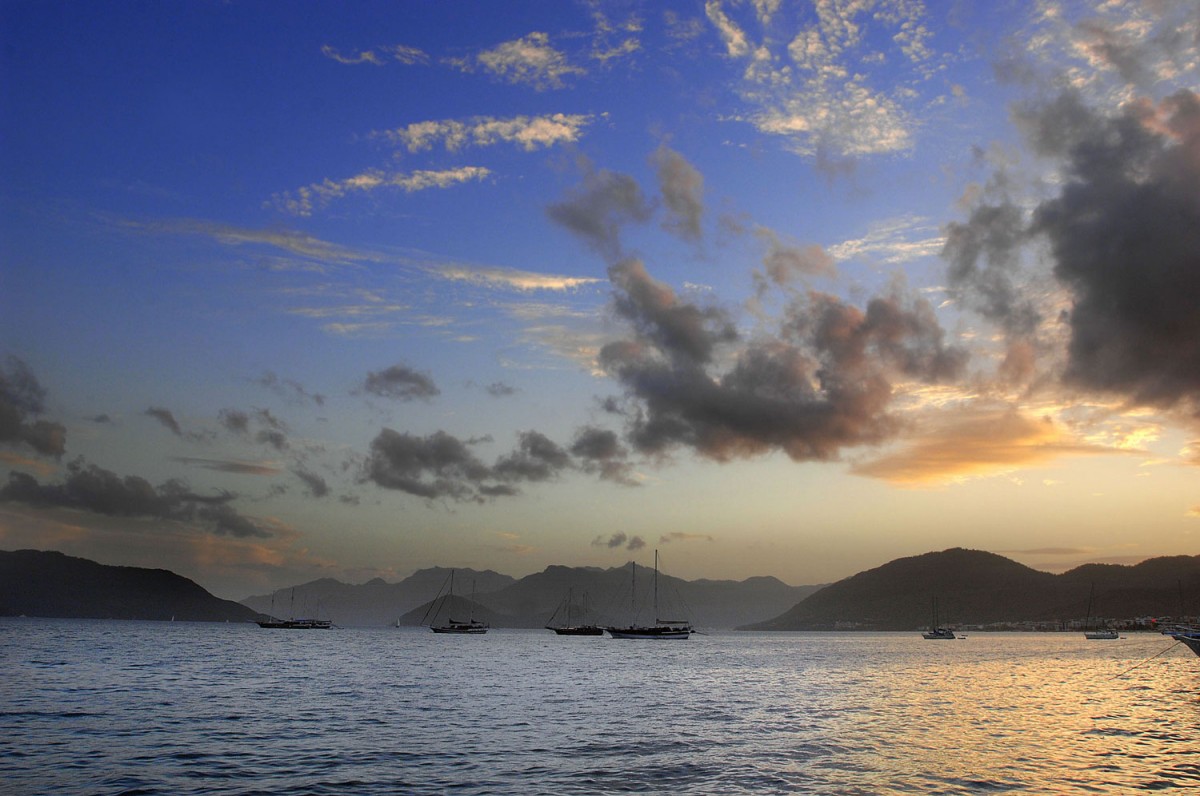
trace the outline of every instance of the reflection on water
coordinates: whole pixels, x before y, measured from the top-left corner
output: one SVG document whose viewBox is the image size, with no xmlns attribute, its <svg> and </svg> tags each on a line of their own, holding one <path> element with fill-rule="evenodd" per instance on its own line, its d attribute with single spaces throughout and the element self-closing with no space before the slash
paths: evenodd
<svg viewBox="0 0 1200 796">
<path fill-rule="evenodd" d="M 31 620 L 0 620 L 0 778 L 11 793 L 443 793 L 584 793 L 623 792 L 876 794 L 881 793 L 1107 793 L 1200 785 L 1200 659 L 1181 647 L 1152 659 L 1173 642 L 1155 634 L 1091 643 L 1074 634 L 975 634 L 956 642 L 926 642 L 917 634 L 714 634 L 671 643 L 557 636 L 547 631 L 494 631 L 484 636 L 441 636 L 415 629 L 346 629 L 317 632 L 262 630 L 252 625 Z"/>
</svg>

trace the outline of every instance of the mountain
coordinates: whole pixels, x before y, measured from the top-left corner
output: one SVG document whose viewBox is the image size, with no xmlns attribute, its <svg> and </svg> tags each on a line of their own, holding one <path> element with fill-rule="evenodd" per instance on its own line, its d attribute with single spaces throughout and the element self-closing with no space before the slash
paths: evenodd
<svg viewBox="0 0 1200 796">
<path fill-rule="evenodd" d="M 468 615 L 468 600 L 474 591 L 474 617 L 497 627 L 543 627 L 572 589 L 575 597 L 574 616 L 579 617 L 585 592 L 588 600 L 589 620 L 601 623 L 630 621 L 632 572 L 628 564 L 615 569 L 555 566 L 517 580 L 491 571 L 456 570 L 454 613 Z M 378 579 L 357 586 L 325 579 L 246 599 L 242 603 L 258 611 L 286 616 L 294 604 L 296 614 L 315 614 L 341 625 L 419 624 L 433 599 L 445 588 L 449 569 L 435 568 L 420 570 L 399 583 L 390 584 Z M 792 587 L 772 577 L 751 578 L 743 581 L 715 580 L 688 581 L 660 574 L 659 585 L 663 618 L 671 610 L 706 628 L 729 628 L 775 615 L 821 587 L 815 586 Z M 640 566 L 636 568 L 637 605 L 648 612 L 654 570 Z"/>
<path fill-rule="evenodd" d="M 0 551 L 0 616 L 23 616 L 73 618 L 99 618 L 198 621 L 254 621 L 256 612 L 241 604 L 216 597 L 191 580 L 166 570 L 106 565 L 49 551 Z"/>
<path fill-rule="evenodd" d="M 328 578 L 277 590 L 270 594 L 248 597 L 240 602 L 256 611 L 282 618 L 304 615 L 330 619 L 336 624 L 346 626 L 365 626 L 393 624 L 404 614 L 432 600 L 445 585 L 450 572 L 448 568 L 434 567 L 418 571 L 398 583 L 389 583 L 379 578 L 355 585 Z M 499 590 L 515 582 L 514 578 L 488 570 L 457 569 L 455 573 L 456 591 L 459 595 L 470 594 L 474 582 L 477 594 Z"/>
<path fill-rule="evenodd" d="M 1090 591 L 1095 587 L 1095 616 L 1118 617 L 1157 616 L 1196 611 L 1195 595 L 1200 593 L 1200 557 L 1179 556 L 1150 559 L 1134 566 L 1089 564 L 1058 575 L 1037 571 L 994 553 L 958 548 L 899 559 L 824 587 L 775 618 L 742 627 L 749 630 L 824 630 L 838 628 L 889 630 L 909 630 L 930 625 L 932 599 L 937 598 L 942 623 L 981 625 L 1010 622 L 1064 623 L 1086 618 Z M 1180 606 L 1183 595 L 1191 595 L 1190 602 Z"/>
</svg>

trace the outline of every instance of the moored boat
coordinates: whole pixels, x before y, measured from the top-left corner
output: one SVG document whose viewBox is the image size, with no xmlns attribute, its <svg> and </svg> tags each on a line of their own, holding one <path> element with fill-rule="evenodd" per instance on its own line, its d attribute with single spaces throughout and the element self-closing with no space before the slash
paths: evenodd
<svg viewBox="0 0 1200 796">
<path fill-rule="evenodd" d="M 1164 634 L 1185 645 L 1198 656 L 1200 656 L 1200 627 L 1185 626 L 1181 626 L 1164 631 Z"/>
<path fill-rule="evenodd" d="M 546 624 L 544 628 L 552 630 L 558 635 L 575 636 L 603 636 L 604 629 L 594 624 L 574 624 L 572 621 L 573 589 L 569 589 L 565 602 L 566 612 L 566 625 L 555 625 L 554 621 L 563 605 L 559 605 Z M 587 596 L 586 591 L 583 598 L 583 606 L 582 613 L 585 618 L 587 614 Z"/>
<path fill-rule="evenodd" d="M 445 596 L 440 593 L 431 604 L 424 617 L 429 619 L 429 612 L 433 613 L 429 627 L 432 632 L 442 634 L 484 634 L 488 632 L 489 624 L 474 619 L 474 589 L 472 589 L 472 599 L 469 603 L 469 618 L 465 621 L 448 617 L 445 622 L 437 623 L 438 616 L 445 605 L 453 600 L 454 594 L 454 570 L 451 570 L 448 578 L 449 588 Z M 426 621 L 423 617 L 422 624 Z"/>
<path fill-rule="evenodd" d="M 953 640 L 958 639 L 955 632 L 952 628 L 939 626 L 937 597 L 932 597 L 932 610 L 930 630 L 923 632 L 922 637 L 927 640 Z"/>
<path fill-rule="evenodd" d="M 651 625 L 643 625 L 631 624 L 625 627 L 610 626 L 605 628 L 612 638 L 618 639 L 680 640 L 689 638 L 695 631 L 688 620 L 665 620 L 657 618 L 658 610 L 658 550 L 655 554 L 654 581 L 654 603 L 655 623 Z M 635 605 L 635 593 L 636 566 L 631 563 L 631 603 Z"/>
</svg>

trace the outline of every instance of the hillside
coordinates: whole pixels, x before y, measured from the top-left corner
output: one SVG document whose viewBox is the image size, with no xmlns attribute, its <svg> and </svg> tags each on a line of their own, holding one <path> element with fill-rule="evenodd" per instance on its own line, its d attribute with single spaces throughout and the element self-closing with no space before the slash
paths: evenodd
<svg viewBox="0 0 1200 796">
<path fill-rule="evenodd" d="M 198 621 L 253 621 L 257 615 L 255 611 L 236 602 L 219 599 L 191 580 L 166 570 L 104 565 L 86 559 L 70 557 L 58 552 L 21 550 L 12 552 L 0 551 L 0 615 L 11 616 Z"/>
<path fill-rule="evenodd" d="M 551 566 L 519 580 L 490 571 L 457 570 L 455 576 L 456 612 L 466 613 L 466 602 L 474 590 L 475 616 L 497 627 L 543 627 L 570 591 L 575 595 L 574 614 L 579 617 L 586 594 L 590 621 L 605 623 L 630 621 L 631 605 L 649 614 L 654 570 L 640 566 L 636 567 L 637 595 L 631 595 L 633 575 L 628 564 L 617 568 Z M 418 624 L 433 599 L 446 584 L 449 569 L 433 568 L 421 570 L 399 583 L 390 584 L 378 579 L 354 586 L 328 578 L 279 590 L 273 594 L 248 598 L 242 602 L 255 610 L 285 617 L 289 612 L 320 615 L 342 625 Z M 662 615 L 673 611 L 706 628 L 729 628 L 778 614 L 820 587 L 814 586 L 793 587 L 766 576 L 741 581 L 685 580 L 659 574 Z"/>
<path fill-rule="evenodd" d="M 1196 595 L 1200 593 L 1200 557 L 1177 556 L 1151 559 L 1134 566 L 1089 564 L 1059 575 L 1038 571 L 993 553 L 958 548 L 896 560 L 845 579 L 820 590 L 773 619 L 743 627 L 752 630 L 816 630 L 842 628 L 889 630 L 909 630 L 930 625 L 932 599 L 937 598 L 942 623 L 982 625 L 1004 622 L 1066 622 L 1086 618 L 1090 591 L 1095 587 L 1095 615 L 1110 617 L 1153 616 L 1196 612 Z"/>
</svg>

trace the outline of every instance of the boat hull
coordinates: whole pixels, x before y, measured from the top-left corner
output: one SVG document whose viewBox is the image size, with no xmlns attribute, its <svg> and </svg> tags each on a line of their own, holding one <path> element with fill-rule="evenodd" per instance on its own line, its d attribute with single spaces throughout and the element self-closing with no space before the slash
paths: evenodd
<svg viewBox="0 0 1200 796">
<path fill-rule="evenodd" d="M 260 628 L 273 629 L 330 629 L 332 626 L 332 620 L 324 620 L 294 619 L 292 620 L 266 620 L 257 622 Z"/>
<path fill-rule="evenodd" d="M 925 640 L 954 640 L 957 638 L 953 630 L 939 628 L 932 631 L 924 632 L 922 635 Z"/>
<path fill-rule="evenodd" d="M 1108 630 L 1101 630 L 1097 631 L 1085 631 L 1085 639 L 1090 640 L 1114 640 L 1119 638 L 1119 632 Z"/>
<path fill-rule="evenodd" d="M 445 634 L 485 634 L 489 629 L 487 625 L 471 624 L 453 624 L 442 626 L 434 626 L 430 628 L 434 633 Z"/>
<path fill-rule="evenodd" d="M 657 626 L 655 627 L 634 627 L 620 628 L 612 627 L 606 628 L 612 638 L 619 639 L 673 640 L 683 640 L 689 638 L 693 630 L 689 627 L 675 627 Z"/>
<path fill-rule="evenodd" d="M 1187 632 L 1183 632 L 1169 633 L 1170 636 L 1186 646 L 1198 656 L 1200 656 L 1200 631 L 1191 631 Z"/>
<path fill-rule="evenodd" d="M 560 627 L 548 626 L 547 629 L 553 630 L 557 635 L 576 636 L 603 636 L 604 630 L 597 626 L 582 626 Z"/>
</svg>

